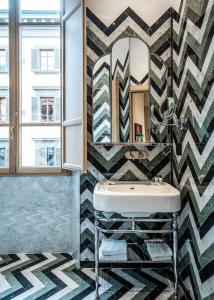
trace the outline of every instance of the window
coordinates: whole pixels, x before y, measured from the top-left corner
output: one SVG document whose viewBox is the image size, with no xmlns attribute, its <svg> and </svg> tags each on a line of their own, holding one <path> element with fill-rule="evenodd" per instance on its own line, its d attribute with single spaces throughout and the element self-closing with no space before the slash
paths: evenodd
<svg viewBox="0 0 214 300">
<path fill-rule="evenodd" d="M 40 105 L 41 117 L 41 121 L 53 121 L 54 119 L 54 98 L 45 98 L 41 97 L 40 100 Z"/>
<path fill-rule="evenodd" d="M 59 143 L 57 139 L 55 140 L 48 140 L 50 139 L 45 140 L 35 139 L 35 155 L 34 160 L 35 158 L 35 164 L 39 166 L 50 166 L 50 167 L 61 164 L 60 163 L 60 152 Z"/>
<path fill-rule="evenodd" d="M 60 53 L 59 49 L 43 49 L 35 48 L 31 50 L 31 61 L 32 71 L 35 73 L 47 72 L 50 73 L 55 72 L 59 72 L 60 66 Z"/>
<path fill-rule="evenodd" d="M 34 122 L 60 122 L 60 97 L 58 96 L 40 96 L 36 97 L 32 97 L 32 108 L 31 121 Z M 56 90 L 55 94 L 57 95 L 60 91 L 58 89 L 58 93 Z"/>
<path fill-rule="evenodd" d="M 47 71 L 54 70 L 54 50 L 40 50 L 40 58 L 41 66 L 40 64 L 41 71 Z"/>
<path fill-rule="evenodd" d="M 0 172 L 23 173 L 56 173 L 61 172 L 61 95 L 60 50 L 61 35 L 60 37 L 60 0 L 39 0 L 35 1 L 21 0 L 4 0 L 4 5 L 0 7 Z M 8 11 L 8 2 L 10 2 L 10 8 Z M 9 37 L 10 35 L 10 44 L 8 44 Z M 11 66 L 19 66 L 19 68 Z"/>
<path fill-rule="evenodd" d="M 55 155 L 55 148 L 53 147 L 48 147 L 47 150 L 47 164 L 48 166 L 52 166 L 54 165 Z"/>
</svg>

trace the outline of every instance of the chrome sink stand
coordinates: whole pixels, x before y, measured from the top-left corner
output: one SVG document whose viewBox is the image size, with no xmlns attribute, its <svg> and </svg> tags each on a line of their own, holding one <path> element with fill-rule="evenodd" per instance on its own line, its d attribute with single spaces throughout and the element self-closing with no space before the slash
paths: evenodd
<svg viewBox="0 0 214 300">
<path fill-rule="evenodd" d="M 177 221 L 177 213 L 172 213 L 171 218 L 167 219 L 159 219 L 153 218 L 155 219 L 145 218 L 128 218 L 123 217 L 113 218 L 106 218 L 100 215 L 102 212 L 95 210 L 95 279 L 96 287 L 95 300 L 101 299 L 99 297 L 99 242 L 100 244 L 99 237 L 99 232 L 106 233 L 116 233 L 120 234 L 127 233 L 141 233 L 150 234 L 154 233 L 167 234 L 172 234 L 173 242 L 173 260 L 165 262 L 159 261 L 144 261 L 132 262 L 128 261 L 124 263 L 139 263 L 148 265 L 149 264 L 152 268 L 152 264 L 164 264 L 168 263 L 172 265 L 173 270 L 174 274 L 174 291 L 175 299 L 177 299 L 178 289 L 178 282 L 177 259 L 178 246 L 177 235 L 178 228 Z M 171 222 L 171 229 L 155 230 L 146 230 L 136 229 L 135 222 L 149 222 L 160 223 Z M 104 223 L 123 222 L 129 222 L 131 225 L 131 229 L 105 229 L 100 227 L 100 222 Z"/>
</svg>

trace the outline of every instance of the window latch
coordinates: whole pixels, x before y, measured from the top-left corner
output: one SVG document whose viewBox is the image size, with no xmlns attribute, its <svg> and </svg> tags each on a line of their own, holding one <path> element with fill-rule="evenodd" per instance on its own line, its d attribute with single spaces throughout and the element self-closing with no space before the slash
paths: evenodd
<svg viewBox="0 0 214 300">
<path fill-rule="evenodd" d="M 13 140 L 14 138 L 14 126 L 11 126 L 10 129 L 10 139 Z"/>
</svg>

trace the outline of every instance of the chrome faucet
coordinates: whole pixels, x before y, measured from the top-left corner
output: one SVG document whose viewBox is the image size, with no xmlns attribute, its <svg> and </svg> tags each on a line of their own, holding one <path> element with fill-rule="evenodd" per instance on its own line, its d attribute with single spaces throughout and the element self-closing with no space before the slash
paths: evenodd
<svg viewBox="0 0 214 300">
<path fill-rule="evenodd" d="M 159 174 L 157 174 L 154 178 L 155 182 L 157 182 L 162 183 L 163 181 L 163 177 Z"/>
<path fill-rule="evenodd" d="M 113 181 L 108 180 L 105 182 L 109 185 L 115 185 L 117 184 Z"/>
</svg>

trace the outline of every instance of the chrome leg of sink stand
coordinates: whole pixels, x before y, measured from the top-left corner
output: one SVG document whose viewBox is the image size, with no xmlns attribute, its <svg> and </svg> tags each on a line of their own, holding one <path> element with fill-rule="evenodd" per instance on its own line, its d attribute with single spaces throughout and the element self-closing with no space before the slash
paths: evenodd
<svg viewBox="0 0 214 300">
<path fill-rule="evenodd" d="M 99 297 L 99 231 L 98 226 L 97 211 L 95 211 L 95 285 L 96 289 L 95 296 L 95 300 L 101 299 Z"/>
<path fill-rule="evenodd" d="M 175 295 L 175 299 L 177 299 L 178 295 L 178 277 L 177 262 L 178 256 L 177 258 L 178 246 L 178 239 L 177 232 L 178 228 L 177 219 L 177 213 L 174 213 L 172 214 L 173 218 L 172 224 L 173 236 L 173 260 L 174 278 L 175 282 L 174 285 Z"/>
<path fill-rule="evenodd" d="M 136 226 L 134 218 L 132 218 L 132 230 L 136 230 Z"/>
</svg>

